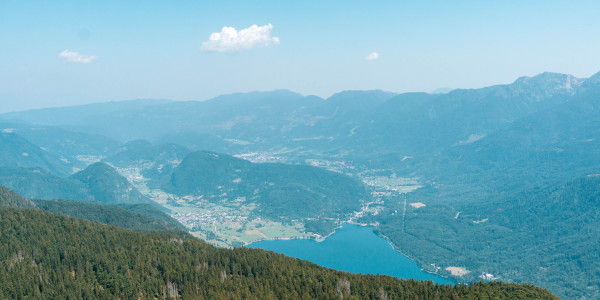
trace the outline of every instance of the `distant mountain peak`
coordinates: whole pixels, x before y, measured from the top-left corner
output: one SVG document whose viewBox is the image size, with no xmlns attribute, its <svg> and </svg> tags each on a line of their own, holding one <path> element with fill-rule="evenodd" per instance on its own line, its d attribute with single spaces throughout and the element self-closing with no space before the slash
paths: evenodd
<svg viewBox="0 0 600 300">
<path fill-rule="evenodd" d="M 441 87 L 443 88 L 438 88 L 431 91 L 430 94 L 446 94 L 454 90 L 453 88 L 447 87 Z"/>
<path fill-rule="evenodd" d="M 360 99 L 371 100 L 369 101 L 378 100 L 383 101 L 393 97 L 397 95 L 396 93 L 384 91 L 379 89 L 377 90 L 348 90 L 339 92 L 334 94 L 325 100 L 330 101 L 343 101 Z"/>
<path fill-rule="evenodd" d="M 283 100 L 288 99 L 299 99 L 304 97 L 303 95 L 286 89 L 277 89 L 279 90 L 265 91 L 261 91 L 241 92 L 221 95 L 211 99 L 205 101 L 220 101 L 224 100 L 233 101 L 253 101 L 267 99 L 279 99 Z"/>
<path fill-rule="evenodd" d="M 596 73 L 590 77 L 584 80 L 582 84 L 583 85 L 587 87 L 596 86 L 600 86 L 600 72 L 598 72 Z"/>
<path fill-rule="evenodd" d="M 519 93 L 523 91 L 535 91 L 535 98 L 539 98 L 541 99 L 560 94 L 574 94 L 576 90 L 585 80 L 572 76 L 574 75 L 549 72 L 545 72 L 534 76 L 524 76 L 519 78 L 513 83 L 509 85 L 513 91 Z"/>
<path fill-rule="evenodd" d="M 584 80 L 574 77 L 573 75 L 567 74 L 549 72 L 545 72 L 534 76 L 523 76 L 517 79 L 514 83 L 537 84 L 555 84 L 562 85 L 569 88 L 573 85 L 580 84 Z"/>
</svg>

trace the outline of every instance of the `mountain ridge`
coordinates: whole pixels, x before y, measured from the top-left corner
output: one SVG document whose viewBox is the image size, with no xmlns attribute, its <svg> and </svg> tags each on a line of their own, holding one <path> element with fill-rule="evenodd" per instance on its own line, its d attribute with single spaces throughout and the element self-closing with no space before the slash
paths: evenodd
<svg viewBox="0 0 600 300">
<path fill-rule="evenodd" d="M 215 299 L 252 298 L 320 298 L 357 297 L 377 299 L 383 296 L 394 298 L 433 295 L 444 298 L 491 297 L 513 298 L 530 296 L 557 299 L 546 290 L 529 285 L 494 283 L 477 283 L 467 286 L 435 285 L 429 282 L 406 281 L 384 276 L 350 274 L 322 268 L 310 263 L 262 250 L 240 248 L 236 249 L 218 249 L 197 240 L 161 233 L 145 234 L 92 222 L 30 209 L 0 209 L 0 280 L 4 287 L 0 292 L 0 298 L 43 298 L 54 297 L 85 298 L 174 298 Z"/>
</svg>

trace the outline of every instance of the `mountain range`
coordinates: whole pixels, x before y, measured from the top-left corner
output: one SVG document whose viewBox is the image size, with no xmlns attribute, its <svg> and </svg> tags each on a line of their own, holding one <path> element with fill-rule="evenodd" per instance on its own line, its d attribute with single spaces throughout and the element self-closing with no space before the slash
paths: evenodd
<svg viewBox="0 0 600 300">
<path fill-rule="evenodd" d="M 142 233 L 34 209 L 0 208 L 0 298 L 50 298 L 54 297 L 95 299 L 100 298 L 220 299 L 231 298 L 369 298 L 430 297 L 441 298 L 498 297 L 507 298 L 530 297 L 557 299 L 554 295 L 543 289 L 528 285 L 493 283 L 479 283 L 469 286 L 434 285 L 430 282 L 406 281 L 384 276 L 350 274 L 323 268 L 308 262 L 261 250 L 241 248 L 235 249 L 219 249 L 193 238 L 165 233 Z M 0 203 L 4 202 L 4 195 L 0 193 Z"/>
<path fill-rule="evenodd" d="M 344 91 L 325 99 L 284 90 L 227 95 L 204 101 L 138 100 L 0 114 L 1 143 L 0 182 L 29 198 L 91 200 L 109 203 L 153 203 L 149 192 L 140 193 L 136 187 L 147 184 L 147 188 L 177 199 L 190 196 L 223 204 L 238 198 L 258 207 L 251 212 L 276 221 L 315 217 L 331 218 L 352 215 L 352 221 L 377 225 L 377 231 L 426 269 L 465 282 L 482 279 L 535 283 L 565 298 L 596 298 L 600 296 L 600 276 L 596 274 L 598 193 L 600 166 L 600 73 L 584 79 L 565 74 L 545 73 L 531 77 L 521 77 L 512 83 L 477 89 L 457 89 L 441 94 L 413 93 L 394 94 L 382 91 Z M 467 275 L 452 275 L 445 267 L 464 266 Z M 129 182 L 124 172 L 135 172 L 138 182 Z M 407 190 L 407 182 L 414 182 Z"/>
</svg>

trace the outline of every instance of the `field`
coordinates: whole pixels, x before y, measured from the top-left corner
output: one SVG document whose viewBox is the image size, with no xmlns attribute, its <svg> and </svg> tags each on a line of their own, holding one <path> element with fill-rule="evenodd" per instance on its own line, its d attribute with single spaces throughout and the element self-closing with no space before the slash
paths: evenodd
<svg viewBox="0 0 600 300">
<path fill-rule="evenodd" d="M 419 178 L 408 178 L 398 177 L 392 172 L 388 170 L 358 170 L 344 162 L 321 160 L 311 160 L 307 162 L 312 165 L 355 176 L 365 183 L 372 192 L 373 200 L 363 204 L 362 209 L 349 216 L 347 220 L 319 220 L 315 219 L 305 220 L 294 220 L 286 223 L 262 218 L 255 214 L 256 204 L 247 202 L 244 196 L 234 199 L 209 200 L 202 196 L 188 196 L 180 197 L 160 190 L 147 187 L 149 179 L 142 177 L 140 168 L 118 168 L 119 172 L 124 176 L 143 194 L 170 211 L 170 215 L 186 227 L 190 233 L 212 244 L 222 247 L 235 247 L 266 239 L 310 238 L 321 239 L 329 233 L 324 231 L 318 234 L 307 229 L 304 222 L 310 222 L 314 227 L 315 221 L 327 223 L 327 231 L 332 230 L 343 222 L 349 222 L 370 224 L 371 217 L 376 216 L 389 204 L 403 201 L 402 194 L 411 192 L 421 187 L 419 183 Z M 272 157 L 273 153 L 253 153 L 252 158 Z"/>
</svg>

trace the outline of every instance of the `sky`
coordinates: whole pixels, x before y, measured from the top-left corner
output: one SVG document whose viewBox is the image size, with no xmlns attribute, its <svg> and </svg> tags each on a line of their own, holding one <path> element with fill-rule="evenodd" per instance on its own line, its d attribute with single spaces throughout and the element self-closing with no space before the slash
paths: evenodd
<svg viewBox="0 0 600 300">
<path fill-rule="evenodd" d="M 306 95 L 315 95 L 326 98 L 339 91 L 380 89 L 393 92 L 430 91 L 439 88 L 475 88 L 512 82 L 518 77 L 535 75 L 546 71 L 571 74 L 584 79 L 600 71 L 600 1 L 446 1 L 336 1 L 189 1 L 124 1 L 0 0 L 0 112 L 111 101 L 149 98 L 179 100 L 204 100 L 227 93 L 287 89 Z"/>
</svg>

